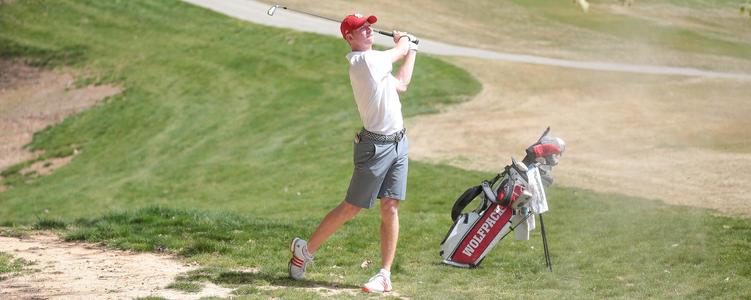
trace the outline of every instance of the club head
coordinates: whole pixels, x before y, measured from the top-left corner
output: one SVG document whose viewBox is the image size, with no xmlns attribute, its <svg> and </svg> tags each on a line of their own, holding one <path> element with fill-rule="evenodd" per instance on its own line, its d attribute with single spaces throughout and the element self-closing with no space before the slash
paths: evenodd
<svg viewBox="0 0 751 300">
<path fill-rule="evenodd" d="M 512 163 L 517 169 L 518 170 L 522 172 L 526 172 L 528 171 L 528 167 L 521 162 L 516 160 L 513 156 L 512 159 L 511 157 Z"/>
<path fill-rule="evenodd" d="M 273 16 L 276 10 L 279 6 L 280 5 L 272 5 L 274 6 L 270 7 L 268 11 L 267 10 L 267 14 L 270 16 Z"/>
</svg>

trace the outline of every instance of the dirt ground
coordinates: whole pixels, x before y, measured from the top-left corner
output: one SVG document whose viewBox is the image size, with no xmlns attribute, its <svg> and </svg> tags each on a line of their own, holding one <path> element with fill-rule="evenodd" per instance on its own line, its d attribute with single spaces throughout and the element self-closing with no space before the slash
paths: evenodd
<svg viewBox="0 0 751 300">
<path fill-rule="evenodd" d="M 172 299 L 198 299 L 202 297 L 229 297 L 231 290 L 206 282 L 201 292 L 188 294 L 165 288 L 180 274 L 198 268 L 194 265 L 186 265 L 168 256 L 146 253 L 136 253 L 106 249 L 102 246 L 90 244 L 64 242 L 53 234 L 40 232 L 27 238 L 0 237 L 0 252 L 34 263 L 30 267 L 31 271 L 0 282 L 0 298 L 5 299 L 131 299 L 139 297 L 156 296 Z"/>
<path fill-rule="evenodd" d="M 5 253 L 32 263 L 20 274 L 16 274 L 5 280 L 0 280 L 0 299 L 130 299 L 152 296 L 170 299 L 199 299 L 208 297 L 231 298 L 235 289 L 222 287 L 210 282 L 201 282 L 202 290 L 195 293 L 188 293 L 166 288 L 177 276 L 199 268 L 195 263 L 183 263 L 171 256 L 148 253 L 138 253 L 108 249 L 101 245 L 76 242 L 66 242 L 51 232 L 35 232 L 29 236 L 21 238 L 0 236 L 0 252 Z M 254 287 L 260 290 L 295 289 L 328 297 L 340 295 L 354 296 L 363 295 L 359 289 L 349 288 L 336 288 L 327 286 L 295 287 L 267 285 Z M 398 292 L 391 292 L 388 296 L 396 298 L 403 298 Z M 236 271 L 239 272 L 261 272 L 258 268 Z"/>
<path fill-rule="evenodd" d="M 51 233 L 39 232 L 24 238 L 0 237 L 0 252 L 32 262 L 31 271 L 0 281 L 0 299 L 130 299 L 139 297 L 156 296 L 172 299 L 198 299 L 202 297 L 230 297 L 232 290 L 204 281 L 202 291 L 190 294 L 166 288 L 178 275 L 198 268 L 194 265 L 186 265 L 174 258 L 165 255 L 109 250 L 99 245 L 65 242 Z M 18 62 L 0 60 L 0 170 L 21 162 L 36 158 L 41 153 L 32 153 L 23 148 L 32 138 L 34 133 L 46 127 L 62 121 L 65 117 L 93 106 L 106 97 L 121 93 L 121 88 L 112 85 L 91 86 L 76 88 L 74 84 L 74 74 L 30 67 Z M 34 172 L 40 176 L 46 175 L 71 161 L 73 156 L 36 162 L 21 172 Z M 362 293 L 357 289 L 318 287 L 299 287 L 298 289 L 315 292 L 325 296 L 335 296 L 340 294 L 357 295 Z M 283 287 L 273 286 L 262 286 L 257 289 L 273 290 Z M 0 192 L 7 190 L 0 183 Z"/>
<path fill-rule="evenodd" d="M 447 163 L 462 168 L 496 172 L 510 161 L 510 156 L 523 157 L 525 148 L 536 140 L 548 124 L 553 133 L 567 141 L 567 150 L 554 172 L 557 184 L 661 200 L 671 204 L 711 208 L 726 214 L 751 216 L 751 158 L 751 141 L 748 98 L 751 86 L 750 82 L 692 77 L 649 76 L 578 70 L 468 59 L 451 60 L 468 70 L 483 83 L 483 90 L 475 99 L 434 115 L 421 116 L 407 120 L 411 144 L 410 155 L 413 159 Z"/>
<path fill-rule="evenodd" d="M 19 162 L 27 161 L 36 157 L 41 153 L 31 153 L 22 147 L 31 142 L 34 133 L 61 121 L 68 116 L 91 107 L 104 98 L 121 93 L 121 88 L 109 85 L 91 86 L 76 88 L 74 84 L 74 74 L 66 73 L 58 73 L 43 69 L 30 67 L 19 62 L 4 60 L 0 60 L 0 171 Z M 46 174 L 70 160 L 58 159 L 53 161 L 42 163 L 34 167 L 39 174 Z"/>
</svg>

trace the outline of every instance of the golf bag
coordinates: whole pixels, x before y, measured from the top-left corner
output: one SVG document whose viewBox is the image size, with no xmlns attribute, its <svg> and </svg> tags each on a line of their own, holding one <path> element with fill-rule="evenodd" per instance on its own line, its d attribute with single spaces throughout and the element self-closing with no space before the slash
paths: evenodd
<svg viewBox="0 0 751 300">
<path fill-rule="evenodd" d="M 558 163 L 559 157 L 565 149 L 565 143 L 561 139 L 548 136 L 549 127 L 537 142 L 527 149 L 527 154 L 521 163 L 512 158 L 512 162 L 491 180 L 485 180 L 479 185 L 469 188 L 455 201 L 451 211 L 451 217 L 454 222 L 441 244 L 440 253 L 443 259 L 443 263 L 454 266 L 471 268 L 478 266 L 499 241 L 513 230 L 518 240 L 529 240 L 529 231 L 535 229 L 535 215 L 539 215 L 542 229 L 547 266 L 552 270 L 547 248 L 547 241 L 541 214 L 548 210 L 544 188 L 552 183 L 551 168 Z M 467 213 L 462 213 L 465 207 L 477 199 L 481 200 L 477 208 Z"/>
</svg>

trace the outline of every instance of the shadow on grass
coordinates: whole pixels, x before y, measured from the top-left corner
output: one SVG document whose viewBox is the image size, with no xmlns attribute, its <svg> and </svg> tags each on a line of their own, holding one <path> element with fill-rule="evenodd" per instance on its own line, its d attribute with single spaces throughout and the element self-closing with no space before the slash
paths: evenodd
<svg viewBox="0 0 751 300">
<path fill-rule="evenodd" d="M 359 289 L 360 287 L 355 285 L 338 283 L 325 281 L 311 280 L 297 281 L 284 276 L 277 276 L 261 272 L 243 272 L 231 271 L 229 272 L 222 272 L 216 277 L 211 280 L 216 284 L 242 284 L 265 285 L 288 287 L 313 288 L 344 289 Z"/>
<path fill-rule="evenodd" d="M 154 206 L 131 211 L 113 212 L 95 219 L 80 219 L 73 223 L 74 229 L 64 237 L 68 241 L 104 242 L 108 245 L 123 249 L 137 251 L 170 251 L 185 257 L 191 257 L 204 254 L 214 254 L 241 257 L 241 252 L 249 246 L 247 241 L 264 241 L 254 246 L 256 253 L 268 253 L 277 249 L 277 245 L 286 243 L 282 238 L 290 235 L 290 232 L 299 232 L 303 225 L 293 225 L 282 222 L 249 216 L 242 216 L 227 212 L 207 212 Z"/>
</svg>

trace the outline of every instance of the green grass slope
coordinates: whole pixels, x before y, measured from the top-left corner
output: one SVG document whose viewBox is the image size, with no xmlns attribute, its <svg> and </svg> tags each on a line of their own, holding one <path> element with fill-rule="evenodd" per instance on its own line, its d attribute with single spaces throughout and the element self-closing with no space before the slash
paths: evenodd
<svg viewBox="0 0 751 300">
<path fill-rule="evenodd" d="M 0 195 L 0 226 L 27 225 L 62 230 L 69 240 L 101 241 L 111 246 L 142 251 L 171 252 L 202 263 L 204 268 L 181 276 L 173 286 L 194 290 L 203 279 L 237 288 L 236 294 L 254 297 L 315 298 L 321 295 L 298 287 L 357 287 L 376 270 L 359 268 L 364 259 L 378 264 L 378 213 L 370 210 L 350 222 L 322 248 L 306 283 L 285 279 L 289 240 L 295 235 L 308 236 L 326 212 L 342 199 L 351 173 L 351 137 L 360 125 L 346 74 L 346 45 L 338 39 L 247 24 L 175 1 L 112 1 L 18 1 L 0 6 L 0 57 L 23 57 L 38 65 L 71 67 L 86 70 L 126 88 L 125 93 L 36 135 L 30 148 L 65 154 L 79 147 L 82 153 L 55 174 L 34 180 L 12 180 L 13 187 Z M 451 224 L 447 214 L 452 202 L 463 190 L 490 175 L 412 161 L 410 172 L 408 201 L 403 204 L 401 237 L 394 269 L 395 285 L 400 294 L 413 298 L 610 298 L 739 298 L 749 295 L 751 265 L 746 258 L 751 247 L 751 221 L 715 216 L 705 210 L 668 206 L 655 201 L 560 188 L 550 190 L 551 211 L 546 217 L 555 271 L 549 274 L 544 267 L 538 233 L 528 243 L 505 239 L 477 270 L 464 270 L 439 265 L 438 244 Z M 439 106 L 463 101 L 480 90 L 478 83 L 463 70 L 426 56 L 419 56 L 411 90 L 403 97 L 406 115 L 431 112 Z M 260 273 L 237 272 L 250 267 L 259 267 Z M 276 290 L 262 288 L 269 285 L 290 287 Z"/>
<path fill-rule="evenodd" d="M 101 77 L 126 87 L 126 91 L 106 104 L 67 120 L 61 125 L 36 135 L 31 148 L 63 153 L 79 146 L 83 153 L 70 165 L 49 177 L 18 186 L 0 196 L 6 207 L 0 214 L 5 220 L 21 220 L 48 209 L 53 217 L 73 217 L 88 216 L 110 209 L 134 208 L 146 204 L 177 204 L 184 207 L 252 210 L 264 214 L 284 212 L 316 199 L 337 199 L 342 197 L 350 173 L 351 140 L 360 125 L 348 80 L 345 43 L 335 39 L 251 25 L 176 2 L 161 3 L 53 1 L 4 5 L 2 23 L 2 53 L 6 56 L 27 52 L 40 61 L 57 63 L 68 49 L 75 49 L 75 59 L 61 62 L 102 73 Z M 412 89 L 404 98 L 404 110 L 409 114 L 432 111 L 435 107 L 464 100 L 479 89 L 479 84 L 462 70 L 428 57 L 420 57 Z"/>
</svg>

